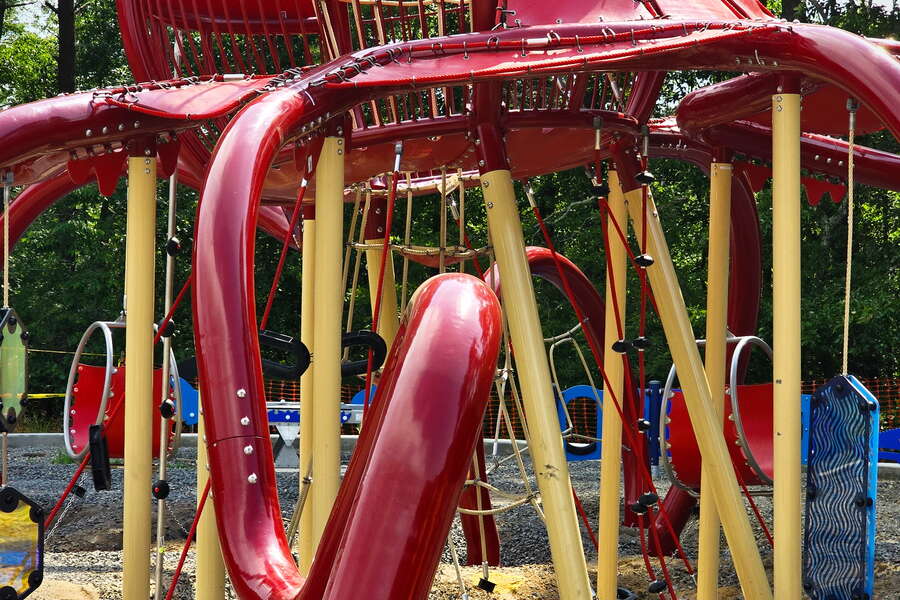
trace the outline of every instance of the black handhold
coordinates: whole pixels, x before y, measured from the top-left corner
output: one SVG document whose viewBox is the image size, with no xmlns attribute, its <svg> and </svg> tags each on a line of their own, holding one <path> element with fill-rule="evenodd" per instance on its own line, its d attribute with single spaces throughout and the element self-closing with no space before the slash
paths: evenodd
<svg viewBox="0 0 900 600">
<path fill-rule="evenodd" d="M 650 343 L 649 339 L 644 336 L 640 336 L 631 341 L 633 347 L 638 350 L 642 352 L 646 350 L 650 347 Z"/>
<path fill-rule="evenodd" d="M 162 328 L 162 332 L 160 334 L 161 337 L 166 338 L 170 337 L 174 334 L 175 330 L 175 325 L 174 320 L 170 318 L 165 324 Z"/>
<path fill-rule="evenodd" d="M 644 419 L 639 419 L 637 422 L 637 429 L 642 432 L 646 432 L 651 428 L 651 424 L 648 420 Z"/>
<path fill-rule="evenodd" d="M 640 495 L 638 502 L 646 507 L 650 507 L 656 504 L 659 499 L 658 495 L 652 492 L 648 492 Z"/>
<path fill-rule="evenodd" d="M 5 488 L 0 491 L 0 512 L 9 513 L 13 512 L 18 507 L 19 499 L 18 494 L 11 488 Z"/>
<path fill-rule="evenodd" d="M 489 593 L 493 592 L 496 586 L 495 582 L 492 582 L 487 579 L 482 577 L 479 581 L 477 587 Z"/>
<path fill-rule="evenodd" d="M 616 595 L 616 600 L 638 600 L 637 594 L 625 588 L 617 588 Z"/>
<path fill-rule="evenodd" d="M 654 260 L 651 255 L 644 253 L 635 257 L 635 263 L 642 268 L 646 268 L 653 265 L 655 261 Z"/>
<path fill-rule="evenodd" d="M 636 514 L 645 514 L 648 508 L 639 502 L 634 502 L 629 505 L 629 509 Z"/>
<path fill-rule="evenodd" d="M 0 600 L 16 600 L 18 597 L 18 593 L 15 588 L 9 586 L 5 586 L 2 588 L 0 588 Z"/>
<path fill-rule="evenodd" d="M 176 408 L 175 403 L 171 398 L 168 398 L 160 404 L 159 409 L 160 415 L 165 419 L 171 419 L 175 416 L 176 412 Z"/>
<path fill-rule="evenodd" d="M 662 580 L 657 579 L 649 584 L 648 589 L 648 593 L 659 594 L 666 590 L 667 586 L 666 582 Z"/>
<path fill-rule="evenodd" d="M 165 480 L 158 480 L 153 484 L 152 489 L 152 494 L 155 499 L 160 500 L 165 500 L 168 496 L 170 492 L 170 487 L 169 483 Z"/>
<path fill-rule="evenodd" d="M 649 185 L 655 181 L 655 177 L 649 170 L 645 170 L 635 175 L 635 180 L 643 185 Z"/>
<path fill-rule="evenodd" d="M 181 244 L 178 238 L 174 236 L 167 241 L 165 246 L 166 252 L 169 256 L 174 256 L 178 254 L 181 250 Z"/>
<path fill-rule="evenodd" d="M 623 340 L 618 340 L 612 344 L 611 349 L 615 352 L 620 354 L 624 354 L 633 349 L 633 345 L 629 341 L 622 339 Z"/>
<path fill-rule="evenodd" d="M 91 425 L 89 429 L 89 439 L 91 472 L 95 491 L 105 491 L 112 489 L 112 480 L 107 441 L 101 426 L 97 425 Z"/>
<path fill-rule="evenodd" d="M 33 571 L 29 574 L 28 579 L 29 587 L 32 589 L 39 587 L 43 580 L 43 573 L 40 571 Z"/>
</svg>

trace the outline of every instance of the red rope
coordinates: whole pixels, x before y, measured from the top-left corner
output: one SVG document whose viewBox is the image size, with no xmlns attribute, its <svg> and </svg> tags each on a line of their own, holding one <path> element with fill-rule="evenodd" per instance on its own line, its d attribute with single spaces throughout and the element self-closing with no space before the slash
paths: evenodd
<svg viewBox="0 0 900 600">
<path fill-rule="evenodd" d="M 299 190 L 287 231 L 285 233 L 278 262 L 270 288 L 265 309 L 260 324 L 259 329 L 264 330 L 268 322 L 273 303 L 277 292 L 277 287 L 281 277 L 290 241 L 302 211 L 302 207 L 304 202 L 304 198 L 308 185 L 307 179 L 304 177 L 303 182 Z"/>
<path fill-rule="evenodd" d="M 563 269 L 549 232 L 537 206 L 532 209 L 561 279 L 564 291 L 575 312 L 581 326 L 586 330 L 586 320 L 576 301 L 566 273 Z M 623 431 L 627 438 L 630 447 L 637 449 L 639 445 L 632 428 L 624 426 L 626 422 L 625 415 L 619 400 L 612 391 L 611 383 L 602 365 L 601 355 L 592 336 L 585 335 L 586 339 L 596 364 L 605 383 L 611 399 L 623 424 Z M 660 513 L 672 536 L 688 572 L 692 574 L 693 570 L 690 564 L 671 523 L 666 512 L 660 503 L 659 507 Z M 639 472 L 651 491 L 659 497 L 654 483 L 644 463 L 639 463 L 642 467 Z M 617 315 L 617 328 L 622 331 L 621 315 Z M 607 270 L 611 269 L 607 249 Z"/>
<path fill-rule="evenodd" d="M 184 565 L 185 560 L 191 544 L 196 534 L 196 530 L 206 502 L 210 493 L 211 480 L 208 479 L 198 505 L 197 510 L 190 528 L 171 582 L 164 600 L 171 600 L 173 596 Z M 156 560 L 161 560 L 163 555 L 158 555 Z"/>
<path fill-rule="evenodd" d="M 392 174 L 390 190 L 387 203 L 384 239 L 381 251 L 381 261 L 373 311 L 373 331 L 377 332 L 380 318 L 386 264 L 390 256 L 390 236 L 392 228 L 396 195 L 399 177 L 399 171 L 395 169 Z M 371 383 L 373 367 L 373 351 L 369 349 L 367 359 L 367 368 L 365 384 L 364 413 L 367 411 L 371 394 Z"/>
<path fill-rule="evenodd" d="M 573 486 L 572 491 L 573 498 L 578 512 L 581 517 L 595 550 L 599 550 L 598 541 L 596 536 L 590 524 L 589 519 L 583 506 Z"/>
<path fill-rule="evenodd" d="M 62 494 L 47 516 L 44 522 L 44 526 L 45 530 L 49 528 L 65 500 L 73 489 L 89 461 L 90 454 L 88 451 L 83 458 L 75 473 L 68 483 Z"/>
</svg>

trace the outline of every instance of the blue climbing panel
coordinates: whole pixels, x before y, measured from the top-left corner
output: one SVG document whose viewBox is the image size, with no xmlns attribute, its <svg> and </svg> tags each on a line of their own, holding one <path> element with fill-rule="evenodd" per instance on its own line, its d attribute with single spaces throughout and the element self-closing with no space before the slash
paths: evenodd
<svg viewBox="0 0 900 600">
<path fill-rule="evenodd" d="M 804 588 L 812 600 L 868 600 L 872 598 L 874 570 L 875 508 L 877 477 L 878 432 L 879 409 L 877 399 L 853 376 L 838 376 L 818 389 L 811 399 L 810 418 L 804 565 Z"/>
</svg>

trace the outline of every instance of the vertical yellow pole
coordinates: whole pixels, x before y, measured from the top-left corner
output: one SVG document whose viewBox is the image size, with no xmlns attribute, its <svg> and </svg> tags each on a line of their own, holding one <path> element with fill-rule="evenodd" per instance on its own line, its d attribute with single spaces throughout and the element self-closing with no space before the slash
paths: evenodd
<svg viewBox="0 0 900 600">
<path fill-rule="evenodd" d="M 316 221 L 313 215 L 304 215 L 302 248 L 301 315 L 301 341 L 311 353 L 315 353 L 314 337 L 315 315 L 314 293 L 315 267 Z M 311 363 L 307 370 L 301 375 L 300 386 L 300 428 L 299 473 L 300 493 L 303 493 L 304 479 L 310 471 L 313 446 L 314 400 L 313 389 L 315 365 Z M 307 575 L 313 558 L 315 546 L 312 533 L 313 514 L 311 504 L 307 504 L 301 513 L 299 524 L 299 565 L 302 575 Z"/>
<path fill-rule="evenodd" d="M 714 413 L 718 427 L 722 428 L 724 416 L 724 401 L 728 291 L 729 281 L 730 217 L 732 164 L 723 162 L 713 162 L 710 171 L 710 191 L 707 301 L 705 366 L 711 392 Z M 708 463 L 703 461 L 701 473 L 701 485 L 698 562 L 697 600 L 716 600 L 718 596 L 718 577 L 720 550 L 720 522 L 714 499 L 711 494 L 705 493 L 710 476 Z"/>
<path fill-rule="evenodd" d="M 127 322 L 126 336 L 125 415 L 123 542 L 123 596 L 125 600 L 147 600 L 149 594 L 152 453 L 152 422 L 154 417 L 153 376 L 153 345 L 155 260 L 156 190 L 156 159 L 152 156 L 129 156 L 128 163 L 125 286 Z"/>
<path fill-rule="evenodd" d="M 601 599 L 613 599 L 617 597 L 617 584 L 620 499 L 621 453 L 623 424 L 613 402 L 605 401 L 602 408 L 602 422 L 598 532 L 597 597 Z M 608 200 L 609 262 L 606 278 L 605 321 L 604 348 L 609 349 L 618 338 L 616 314 L 614 308 L 614 299 L 618 304 L 621 320 L 625 319 L 626 279 L 627 256 L 625 248 L 614 231 L 613 220 L 625 227 L 627 215 L 624 198 L 617 173 L 611 169 L 608 180 L 610 191 Z M 624 375 L 624 364 L 621 356 L 608 350 L 604 355 L 604 368 L 610 383 L 610 393 L 604 397 L 623 399 Z M 616 283 L 614 291 L 611 279 Z"/>
<path fill-rule="evenodd" d="M 225 570 L 219 542 L 214 503 L 214 499 L 211 492 L 198 523 L 196 537 L 195 600 L 220 600 L 225 597 Z M 199 503 L 209 477 L 207 451 L 205 440 L 205 424 L 201 403 L 198 425 L 197 460 L 197 499 Z"/>
<path fill-rule="evenodd" d="M 654 202 L 648 193 L 647 214 L 648 252 L 655 261 L 647 270 L 669 347 L 678 372 L 689 414 L 708 475 L 707 493 L 714 497 L 744 595 L 746 600 L 769 600 L 772 595 L 752 529 L 749 522 L 728 451 L 721 432 L 722 426 L 715 413 L 709 386 L 679 284 Z M 625 198 L 635 231 L 641 231 L 643 221 L 642 190 L 638 188 L 625 193 Z"/>
<path fill-rule="evenodd" d="M 316 404 L 312 416 L 313 431 L 312 470 L 313 481 L 310 490 L 312 505 L 312 540 L 314 548 L 318 544 L 338 492 L 341 448 L 340 429 L 340 410 L 342 311 L 342 278 L 344 159 L 343 137 L 332 136 L 325 137 L 316 173 L 316 210 L 314 310 L 315 376 L 312 383 L 313 395 Z"/>
<path fill-rule="evenodd" d="M 800 116 L 801 96 L 795 93 L 780 93 L 773 97 L 772 127 L 773 135 L 773 317 L 774 491 L 774 575 L 775 595 L 778 600 L 801 597 L 801 486 L 800 327 L 801 305 L 800 276 Z"/>
<path fill-rule="evenodd" d="M 560 600 L 589 600 L 592 596 L 572 494 L 567 462 L 564 453 L 553 399 L 550 375 L 530 272 L 524 250 L 525 245 L 509 170 L 495 170 L 482 174 L 481 179 L 486 206 L 489 230 L 501 276 L 505 309 L 528 421 L 533 462 L 544 508 L 551 551 L 558 582 Z"/>
<path fill-rule="evenodd" d="M 388 349 L 390 349 L 399 328 L 399 322 L 393 256 L 389 249 L 384 275 L 384 279 L 377 333 L 384 339 Z M 379 247 L 366 250 L 366 260 L 370 293 L 371 310 L 374 314 L 378 280 L 381 266 L 382 246 L 384 242 L 384 238 L 365 239 L 366 245 L 375 245 Z"/>
</svg>

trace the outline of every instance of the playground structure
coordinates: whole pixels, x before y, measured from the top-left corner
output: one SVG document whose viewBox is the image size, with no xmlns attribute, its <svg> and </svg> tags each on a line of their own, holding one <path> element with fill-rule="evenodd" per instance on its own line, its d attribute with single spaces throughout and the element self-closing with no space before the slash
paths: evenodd
<svg viewBox="0 0 900 600">
<path fill-rule="evenodd" d="M 125 476 L 123 598 L 149 597 L 151 501 L 164 513 L 165 459 L 154 477 L 152 448 L 166 447 L 175 410 L 169 407 L 170 361 L 164 360 L 155 390 L 153 348 L 160 339 L 168 357 L 170 316 L 188 290 L 193 298 L 194 351 L 203 407 L 198 457 L 197 598 L 222 598 L 225 569 L 239 598 L 426 598 L 454 515 L 461 513 L 470 563 L 484 565 L 483 587 L 500 556 L 480 429 L 490 388 L 527 418 L 527 445 L 537 487 L 513 502 L 533 504 L 544 516 L 561 600 L 624 598 L 617 584 L 621 468 L 625 470 L 625 522 L 647 534 L 648 593 L 675 599 L 679 594 L 666 569 L 672 551 L 696 577 L 698 599 L 716 599 L 722 526 L 745 599 L 870 597 L 874 514 L 871 438 L 877 433 L 877 403 L 844 371 L 815 404 L 822 423 L 852 405 L 862 414 L 838 447 L 859 449 L 847 466 L 859 488 L 845 570 L 830 569 L 820 553 L 803 555 L 800 375 L 800 231 L 801 183 L 811 199 L 848 192 L 851 212 L 855 182 L 900 191 L 900 156 L 856 145 L 853 136 L 885 128 L 900 139 L 900 45 L 826 27 L 780 21 L 754 0 L 535 1 L 336 0 L 196 3 L 118 0 L 122 38 L 136 84 L 49 99 L 0 112 L 0 174 L 5 184 L 4 255 L 39 214 L 70 190 L 94 180 L 108 194 L 125 172 L 128 179 L 124 394 L 88 413 L 90 448 L 79 469 L 105 445 L 103 415 L 120 415 Z M 257 318 L 253 268 L 257 227 L 283 240 L 282 265 L 292 245 L 303 252 L 300 339 L 273 338 L 299 355 L 290 372 L 301 379 L 297 566 L 280 516 L 260 353 L 278 276 L 261 319 Z M 590 352 L 591 388 L 603 389 L 597 580 L 589 579 L 568 470 L 558 408 L 531 276 L 546 278 L 567 296 Z M 688 161 L 710 172 L 709 274 L 704 362 L 687 312 L 652 195 L 648 156 Z M 513 181 L 588 164 L 603 223 L 605 298 L 577 267 L 559 255 L 526 184 L 526 196 L 545 237 L 546 248 L 525 248 Z M 641 410 L 651 332 L 624 330 L 628 264 L 639 274 L 642 310 L 656 310 L 681 384 L 669 425 L 672 446 L 694 439 L 694 457 L 675 466 L 681 486 L 660 499 L 646 466 Z M 771 174 L 773 194 L 773 382 L 747 407 L 739 355 L 727 360 L 730 339 L 753 339 L 761 291 L 761 247 L 754 193 Z M 176 296 L 171 269 L 178 247 L 173 225 L 178 184 L 202 191 L 194 232 L 193 273 Z M 651 119 L 666 70 L 734 70 L 744 74 L 687 94 L 671 118 Z M 363 426 L 349 467 L 340 481 L 341 376 L 350 372 L 366 374 Z M 770 485 L 774 499 L 774 578 L 770 585 L 744 503 L 750 485 Z M 159 177 L 170 177 L 165 307 L 154 307 L 156 189 Z M 440 193 L 439 247 L 414 246 L 408 221 L 416 195 Z M 354 308 L 343 301 L 356 287 L 363 254 L 369 276 L 373 339 L 353 329 Z M 466 236 L 465 190 L 480 185 L 491 240 L 481 249 Z M 369 391 L 380 362 L 370 357 L 345 369 L 345 334 L 361 334 L 373 351 L 381 339 L 387 352 L 374 396 Z M 700 491 L 700 538 L 696 565 L 684 554 L 678 539 Z M 821 515 L 847 501 L 826 476 L 815 480 Z M 408 261 L 418 261 L 440 273 L 413 292 L 408 285 Z M 405 195 L 407 223 L 400 244 L 394 223 L 395 208 Z M 456 246 L 448 242 L 448 211 L 460 230 Z M 807 511 L 807 552 L 818 524 Z M 4 416 L 25 391 L 4 395 Z M 345 237 L 344 207 L 354 206 L 349 235 Z M 24 580 L 13 591 L 22 598 L 35 586 Z M 773 165 L 767 168 L 734 158 L 736 154 Z M 811 454 L 809 478 L 822 476 Z M 404 260 L 398 284 L 393 253 Z M 467 266 L 481 277 L 446 271 Z M 11 185 L 26 187 L 9 203 Z"/>
</svg>

